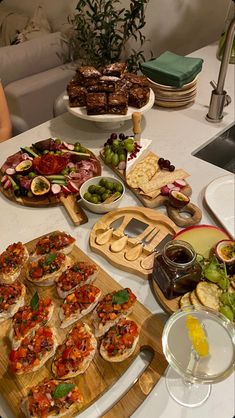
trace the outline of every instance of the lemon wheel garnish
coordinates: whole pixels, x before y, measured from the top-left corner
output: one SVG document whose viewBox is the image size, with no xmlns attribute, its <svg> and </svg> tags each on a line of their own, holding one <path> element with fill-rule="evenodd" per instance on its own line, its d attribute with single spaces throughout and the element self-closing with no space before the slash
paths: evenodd
<svg viewBox="0 0 235 418">
<path fill-rule="evenodd" d="M 188 315 L 186 321 L 186 325 L 188 330 L 188 334 L 191 341 L 194 349 L 197 353 L 199 356 L 203 357 L 208 355 L 209 353 L 209 345 L 206 336 L 205 332 L 199 320 L 191 315 Z"/>
</svg>

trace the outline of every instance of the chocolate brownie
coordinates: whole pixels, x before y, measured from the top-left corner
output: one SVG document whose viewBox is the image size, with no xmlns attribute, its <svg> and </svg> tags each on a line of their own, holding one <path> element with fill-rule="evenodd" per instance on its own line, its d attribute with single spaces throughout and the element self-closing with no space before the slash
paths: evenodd
<svg viewBox="0 0 235 418">
<path fill-rule="evenodd" d="M 128 97 L 129 90 L 131 87 L 132 86 L 128 79 L 125 79 L 124 77 L 118 81 L 117 82 L 115 85 L 115 92 L 118 93 L 122 93 L 127 95 Z"/>
<path fill-rule="evenodd" d="M 103 70 L 103 75 L 108 76 L 120 77 L 121 78 L 124 74 L 125 73 L 127 68 L 127 64 L 126 63 L 122 63 L 116 62 L 118 63 L 113 63 L 106 66 Z"/>
<path fill-rule="evenodd" d="M 139 75 L 132 73 L 127 73 L 124 75 L 124 79 L 128 80 L 130 82 L 132 87 L 149 87 L 149 82 L 146 76 Z"/>
<path fill-rule="evenodd" d="M 105 93 L 88 93 L 87 96 L 87 113 L 88 115 L 92 115 L 105 114 L 107 111 L 107 97 Z"/>
<path fill-rule="evenodd" d="M 77 75 L 77 78 L 80 84 L 84 85 L 85 87 L 90 86 L 96 84 L 99 79 L 101 75 L 101 73 L 93 67 L 91 66 L 81 66 L 83 67 L 79 67 L 76 71 Z"/>
<path fill-rule="evenodd" d="M 86 106 L 86 100 L 87 92 L 86 88 L 78 85 L 73 84 L 69 84 L 67 87 L 68 97 L 69 95 L 69 101 L 70 107 L 85 106 Z"/>
<path fill-rule="evenodd" d="M 104 92 L 108 93 L 110 92 L 114 92 L 115 88 L 115 83 L 119 80 L 121 80 L 117 77 L 106 76 L 102 76 L 98 79 L 100 80 L 95 84 L 87 87 L 87 91 L 90 92 Z"/>
<path fill-rule="evenodd" d="M 108 113 L 113 114 L 117 114 L 124 115 L 127 113 L 128 107 L 128 99 L 126 95 L 127 94 L 119 93 L 110 93 L 108 96 Z"/>
<path fill-rule="evenodd" d="M 135 88 L 131 88 L 129 91 L 129 95 L 128 104 L 131 106 L 138 108 L 140 108 L 147 104 L 148 100 L 149 100 L 150 90 L 149 88 L 137 87 Z"/>
</svg>

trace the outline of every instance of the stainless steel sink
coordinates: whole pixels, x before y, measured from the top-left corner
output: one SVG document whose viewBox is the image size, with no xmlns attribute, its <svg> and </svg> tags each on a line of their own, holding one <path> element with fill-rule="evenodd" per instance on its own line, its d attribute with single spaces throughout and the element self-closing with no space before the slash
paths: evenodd
<svg viewBox="0 0 235 418">
<path fill-rule="evenodd" d="M 235 174 L 235 123 L 229 128 L 220 134 L 198 149 L 192 152 L 192 155 L 200 159 L 222 168 Z"/>
</svg>

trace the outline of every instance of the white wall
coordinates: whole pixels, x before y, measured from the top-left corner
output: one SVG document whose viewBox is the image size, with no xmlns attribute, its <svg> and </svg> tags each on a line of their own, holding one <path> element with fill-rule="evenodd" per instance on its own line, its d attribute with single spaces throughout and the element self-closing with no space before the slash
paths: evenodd
<svg viewBox="0 0 235 418">
<path fill-rule="evenodd" d="M 148 52 L 150 47 L 156 57 L 166 50 L 181 54 L 187 54 L 218 39 L 223 27 L 228 7 L 232 0 L 150 0 L 146 10 L 146 18 L 147 24 L 145 28 L 146 37 L 152 42 L 146 44 L 144 49 Z M 76 6 L 77 0 L 5 0 L 5 4 L 17 10 L 21 10 L 32 15 L 35 8 L 38 3 L 43 3 L 49 18 L 54 27 L 58 30 L 61 24 Z M 127 5 L 128 0 L 121 0 L 123 6 Z"/>
</svg>

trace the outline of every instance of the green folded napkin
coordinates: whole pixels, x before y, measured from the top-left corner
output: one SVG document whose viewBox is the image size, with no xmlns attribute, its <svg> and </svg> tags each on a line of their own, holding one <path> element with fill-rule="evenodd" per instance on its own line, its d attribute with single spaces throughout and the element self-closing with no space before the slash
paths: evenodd
<svg viewBox="0 0 235 418">
<path fill-rule="evenodd" d="M 161 55 L 157 58 L 146 62 L 141 65 L 142 72 L 149 78 L 157 83 L 177 87 L 181 87 L 185 84 L 191 82 L 202 69 L 203 60 L 200 58 L 194 58 L 181 56 L 168 51 L 166 51 Z"/>
</svg>

